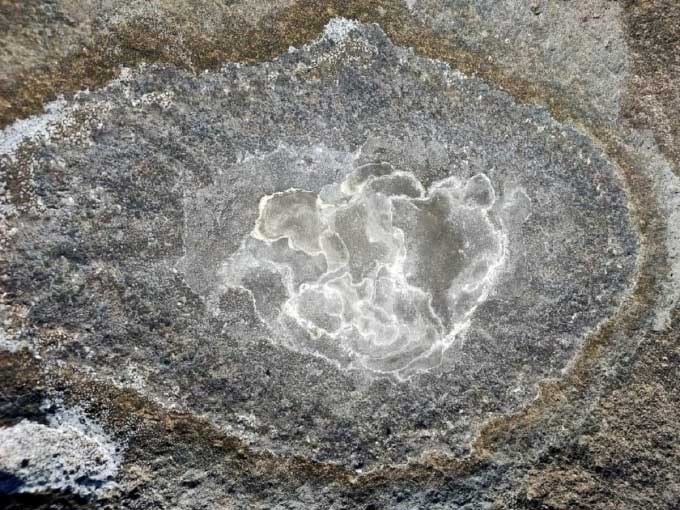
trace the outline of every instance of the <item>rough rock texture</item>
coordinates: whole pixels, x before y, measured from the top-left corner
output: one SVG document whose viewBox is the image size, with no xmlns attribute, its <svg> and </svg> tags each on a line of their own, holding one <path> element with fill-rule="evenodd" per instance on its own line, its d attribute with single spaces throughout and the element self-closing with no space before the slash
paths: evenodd
<svg viewBox="0 0 680 510">
<path fill-rule="evenodd" d="M 119 462 L 119 447 L 114 446 L 97 425 L 90 422 L 87 417 L 75 410 L 52 413 L 47 424 L 24 420 L 15 425 L 0 429 L 0 467 L 6 475 L 1 483 L 3 492 L 39 493 L 51 490 L 71 492 L 83 495 L 91 494 L 94 490 L 103 490 L 104 486 L 115 476 Z"/>
<path fill-rule="evenodd" d="M 1 2 L 0 151 L 0 283 L 2 287 L 0 354 L 0 500 L 7 508 L 528 508 L 677 508 L 680 504 L 680 372 L 680 191 L 678 145 L 679 12 L 674 2 L 397 0 L 391 1 L 92 2 L 56 0 L 52 2 Z"/>
</svg>

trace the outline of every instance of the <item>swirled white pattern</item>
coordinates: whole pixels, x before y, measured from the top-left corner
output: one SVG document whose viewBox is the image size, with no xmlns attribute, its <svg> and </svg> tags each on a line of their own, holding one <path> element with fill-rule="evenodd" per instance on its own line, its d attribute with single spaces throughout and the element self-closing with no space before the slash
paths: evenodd
<svg viewBox="0 0 680 510">
<path fill-rule="evenodd" d="M 438 366 L 442 354 L 467 327 L 470 315 L 489 293 L 504 255 L 505 245 L 501 222 L 494 217 L 495 192 L 487 176 L 479 173 L 466 181 L 451 177 L 432 184 L 427 191 L 412 173 L 397 171 L 387 162 L 360 166 L 342 182 L 326 186 L 318 193 L 295 188 L 265 196 L 260 201 L 259 216 L 254 229 L 222 267 L 225 286 L 246 288 L 252 295 L 259 315 L 275 332 L 283 333 L 287 347 L 321 356 L 346 368 L 361 368 L 402 378 Z"/>
</svg>

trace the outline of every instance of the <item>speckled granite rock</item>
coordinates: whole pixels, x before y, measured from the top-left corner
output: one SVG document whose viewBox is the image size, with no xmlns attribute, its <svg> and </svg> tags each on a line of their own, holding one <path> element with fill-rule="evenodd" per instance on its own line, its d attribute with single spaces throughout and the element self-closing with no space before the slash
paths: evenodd
<svg viewBox="0 0 680 510">
<path fill-rule="evenodd" d="M 678 110 L 671 91 L 679 68 L 664 55 L 680 22 L 672 9 L 665 12 L 657 43 L 644 37 L 658 7 L 608 3 L 415 1 L 176 3 L 144 2 L 2 4 L 8 48 L 2 86 L 2 285 L 0 499 L 10 508 L 668 508 L 680 505 L 678 347 L 680 188 L 673 142 Z M 27 37 L 55 24 L 67 35 L 56 46 Z M 635 72 L 653 66 L 654 79 Z M 644 79 L 645 96 L 633 93 Z M 11 20 L 22 19 L 21 36 Z"/>
</svg>

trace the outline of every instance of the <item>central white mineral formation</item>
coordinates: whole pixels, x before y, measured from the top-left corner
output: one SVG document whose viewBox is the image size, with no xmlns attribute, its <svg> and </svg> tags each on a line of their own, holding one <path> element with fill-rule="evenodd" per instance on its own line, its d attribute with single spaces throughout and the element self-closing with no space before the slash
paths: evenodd
<svg viewBox="0 0 680 510">
<path fill-rule="evenodd" d="M 321 356 L 345 368 L 358 368 L 403 378 L 440 365 L 443 351 L 452 345 L 468 325 L 471 314 L 488 295 L 504 255 L 505 244 L 502 226 L 492 213 L 496 195 L 490 181 L 483 173 L 464 181 L 451 177 L 435 183 L 426 190 L 413 174 L 395 170 L 389 163 L 361 165 L 341 183 L 326 186 L 318 193 L 294 188 L 262 197 L 256 226 L 222 268 L 224 285 L 249 290 L 259 315 L 288 348 Z"/>
</svg>

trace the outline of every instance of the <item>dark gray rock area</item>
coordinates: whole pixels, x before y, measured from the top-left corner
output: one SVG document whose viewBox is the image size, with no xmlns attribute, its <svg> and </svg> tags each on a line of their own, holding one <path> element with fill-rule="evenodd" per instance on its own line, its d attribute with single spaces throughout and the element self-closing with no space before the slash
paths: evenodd
<svg viewBox="0 0 680 510">
<path fill-rule="evenodd" d="M 194 18 L 172 2 L 158 4 L 179 28 L 166 45 L 182 62 L 160 56 L 118 60 L 131 42 L 114 35 L 138 18 L 150 21 L 153 7 L 133 2 L 89 11 L 82 18 L 109 28 L 111 62 L 125 63 L 104 83 L 46 102 L 44 113 L 14 120 L 0 134 L 1 323 L 0 500 L 10 508 L 396 508 L 400 509 L 675 508 L 680 490 L 672 480 L 654 500 L 641 478 L 652 476 L 655 489 L 678 474 L 677 370 L 678 362 L 678 177 L 672 153 L 657 145 L 659 134 L 628 118 L 629 79 L 641 56 L 629 51 L 623 7 L 589 1 L 586 15 L 571 4 L 542 2 L 525 9 L 516 2 L 480 3 L 423 1 L 346 6 L 347 13 L 330 1 L 325 27 L 286 50 L 241 59 L 220 57 L 206 69 L 196 69 L 198 49 L 180 36 L 211 10 L 202 3 Z M 237 2 L 219 9 L 250 20 L 254 47 L 267 36 L 290 42 L 287 30 L 260 36 L 265 27 L 305 27 L 317 4 Z M 3 36 L 39 60 L 47 55 L 10 33 Z M 218 38 L 217 28 L 208 22 L 205 35 L 218 47 L 242 47 Z M 86 26 L 64 21 L 69 37 L 88 39 Z M 6 97 L 28 111 L 31 103 L 8 85 Z M 12 61 L 8 84 L 23 72 L 20 61 Z M 584 36 L 570 44 L 585 15 L 589 24 Z"/>
</svg>

